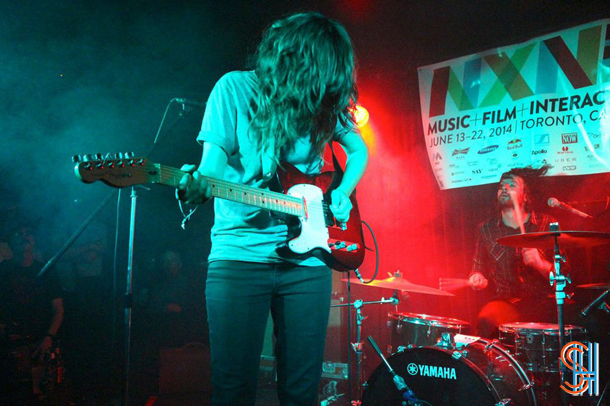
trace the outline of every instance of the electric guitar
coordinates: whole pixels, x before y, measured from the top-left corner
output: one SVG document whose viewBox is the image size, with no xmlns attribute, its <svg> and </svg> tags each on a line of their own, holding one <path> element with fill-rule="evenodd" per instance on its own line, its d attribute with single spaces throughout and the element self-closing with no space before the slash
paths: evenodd
<svg viewBox="0 0 610 406">
<path fill-rule="evenodd" d="M 330 192 L 338 185 L 340 178 L 336 172 L 325 172 L 315 176 L 305 175 L 292 165 L 283 162 L 278 171 L 279 184 L 284 193 L 276 192 L 204 176 L 209 183 L 213 197 L 229 200 L 269 210 L 282 215 L 288 221 L 289 239 L 279 251 L 288 251 L 297 255 L 305 255 L 317 250 L 321 252 L 323 258 L 328 266 L 339 271 L 347 271 L 358 268 L 363 263 L 365 250 L 360 217 L 354 193 L 349 197 L 353 206 L 348 222 L 344 224 L 337 222 L 330 209 Z M 120 188 L 148 183 L 160 184 L 176 188 L 185 173 L 177 168 L 149 162 L 146 158 L 136 158 L 129 154 L 115 155 L 115 159 L 106 159 L 98 155 L 74 156 L 76 176 L 85 183 L 90 183 L 100 180 L 110 186 Z"/>
</svg>

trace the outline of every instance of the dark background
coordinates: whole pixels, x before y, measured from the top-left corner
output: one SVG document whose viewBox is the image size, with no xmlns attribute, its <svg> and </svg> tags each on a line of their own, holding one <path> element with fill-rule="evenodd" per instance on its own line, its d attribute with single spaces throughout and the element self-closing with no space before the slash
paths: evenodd
<svg viewBox="0 0 610 406">
<path fill-rule="evenodd" d="M 42 258 L 49 258 L 112 189 L 100 183 L 85 185 L 75 178 L 70 157 L 75 154 L 129 151 L 141 156 L 149 150 L 169 99 L 180 96 L 204 102 L 215 82 L 225 72 L 246 68 L 264 27 L 277 18 L 295 11 L 319 11 L 342 22 L 352 35 L 359 61 L 360 103 L 369 109 L 374 135 L 368 140 L 371 152 L 370 167 L 358 190 L 362 218 L 372 226 L 379 242 L 380 278 L 399 269 L 410 281 L 436 287 L 439 277 L 464 277 L 469 273 L 476 224 L 493 214 L 494 185 L 439 191 L 428 161 L 421 125 L 416 67 L 506 45 L 610 16 L 609 1 L 259 1 L 7 1 L 0 3 L 0 168 L 2 175 L 0 208 L 4 225 L 26 220 L 34 225 Z M 139 189 L 135 250 L 134 290 L 138 293 L 150 285 L 161 254 L 169 248 L 182 255 L 185 272 L 202 291 L 213 214 L 211 204 L 200 207 L 185 231 L 180 228 L 181 215 L 171 189 L 155 186 Z M 170 110 L 158 145 L 149 158 L 173 166 L 198 162 L 201 151 L 195 140 L 203 111 L 197 107 L 180 118 L 180 108 L 174 105 Z M 125 189 L 118 204 L 113 198 L 95 220 L 107 226 L 106 280 L 111 281 L 116 218 L 118 213 L 117 289 L 120 294 L 125 276 L 130 193 Z M 537 187 L 541 203 L 551 196 L 564 200 L 596 200 L 610 195 L 610 177 L 603 175 L 544 178 Z M 484 295 L 467 290 L 448 300 L 414 294 L 400 305 L 400 310 L 441 315 L 473 321 Z M 608 248 L 594 248 L 570 253 L 574 283 L 608 281 Z M 603 206 L 589 208 L 597 219 L 584 222 L 553 211 L 564 229 L 610 231 L 609 217 Z M 365 333 L 383 335 L 387 309 L 373 308 Z M 392 292 L 353 287 L 355 297 L 375 298 Z M 371 252 L 361 269 L 365 277 L 373 275 L 375 259 Z M 592 292 L 580 290 L 576 299 L 586 304 Z M 195 335 L 205 342 L 204 314 L 200 313 L 201 329 Z M 344 287 L 338 282 L 335 290 L 344 295 Z"/>
</svg>

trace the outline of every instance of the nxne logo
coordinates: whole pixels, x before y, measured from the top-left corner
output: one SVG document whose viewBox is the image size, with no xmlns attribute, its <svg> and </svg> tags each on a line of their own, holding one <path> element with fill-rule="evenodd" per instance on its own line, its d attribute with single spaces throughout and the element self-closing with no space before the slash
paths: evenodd
<svg viewBox="0 0 610 406">
<path fill-rule="evenodd" d="M 577 143 L 578 141 L 577 133 L 563 133 L 565 134 L 561 134 L 563 144 L 570 144 Z"/>
<path fill-rule="evenodd" d="M 464 63 L 455 62 L 433 69 L 429 101 L 429 117 L 436 117 L 446 114 L 447 101 L 450 97 L 459 111 L 498 105 L 507 95 L 514 101 L 541 94 L 556 93 L 558 82 L 544 77 L 549 72 L 561 71 L 566 77 L 574 90 L 588 87 L 597 83 L 597 77 L 588 73 L 591 66 L 597 66 L 605 43 L 601 24 L 597 24 L 577 31 L 572 29 L 559 32 L 554 37 L 529 41 L 523 44 L 509 47 L 509 52 L 488 53 L 476 59 L 471 59 Z M 539 53 L 533 48 L 543 50 L 554 57 L 540 58 L 535 63 L 537 74 L 529 84 L 529 75 L 524 75 L 532 64 L 527 60 Z M 484 72 L 482 67 L 489 67 L 495 82 L 487 91 L 480 84 Z M 570 51 L 567 43 L 573 42 L 579 44 L 575 54 Z"/>
</svg>

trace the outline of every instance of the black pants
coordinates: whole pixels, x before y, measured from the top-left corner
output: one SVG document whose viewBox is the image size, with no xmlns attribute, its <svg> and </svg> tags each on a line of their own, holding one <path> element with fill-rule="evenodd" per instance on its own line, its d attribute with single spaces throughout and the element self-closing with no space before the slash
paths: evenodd
<svg viewBox="0 0 610 406">
<path fill-rule="evenodd" d="M 327 267 L 307 267 L 288 264 L 266 264 L 231 261 L 216 261 L 209 264 L 206 292 L 212 363 L 213 406 L 255 405 L 258 372 L 267 319 L 270 309 L 274 322 L 274 331 L 276 338 L 275 353 L 277 362 L 278 386 L 278 396 L 282 406 L 310 406 L 316 403 L 324 352 L 324 345 L 330 306 L 331 282 L 331 270 Z"/>
</svg>

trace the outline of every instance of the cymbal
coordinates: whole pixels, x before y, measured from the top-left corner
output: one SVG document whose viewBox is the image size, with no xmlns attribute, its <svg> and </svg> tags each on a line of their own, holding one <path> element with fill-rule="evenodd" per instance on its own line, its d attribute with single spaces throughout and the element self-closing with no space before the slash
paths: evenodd
<svg viewBox="0 0 610 406">
<path fill-rule="evenodd" d="M 522 234 L 517 234 L 500 238 L 496 241 L 503 245 L 514 247 L 550 249 L 554 248 L 555 240 L 556 235 L 560 249 L 570 248 L 591 247 L 610 243 L 610 233 L 585 231 L 559 231 L 557 232 L 537 232 Z"/>
<path fill-rule="evenodd" d="M 591 283 L 593 284 L 589 284 L 577 285 L 578 288 L 589 289 L 594 289 L 605 290 L 610 289 L 610 283 Z"/>
<path fill-rule="evenodd" d="M 353 278 L 349 279 L 351 283 L 367 286 L 371 286 L 396 290 L 407 291 L 407 292 L 446 296 L 455 296 L 452 293 L 437 289 L 421 285 L 414 284 L 401 277 L 391 277 L 381 280 L 376 280 L 371 283 L 367 284 L 362 283 L 359 279 Z M 343 279 L 343 281 L 347 281 L 347 279 Z"/>
</svg>

